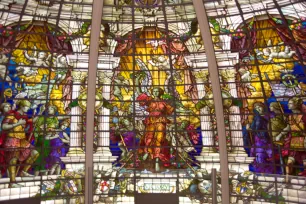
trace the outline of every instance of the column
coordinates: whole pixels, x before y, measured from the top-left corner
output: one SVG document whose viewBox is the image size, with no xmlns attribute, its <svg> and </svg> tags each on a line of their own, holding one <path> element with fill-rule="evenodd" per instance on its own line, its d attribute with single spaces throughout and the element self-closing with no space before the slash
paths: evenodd
<svg viewBox="0 0 306 204">
<path fill-rule="evenodd" d="M 106 108 L 102 107 L 101 107 L 99 116 L 98 117 L 98 146 L 99 146 L 95 154 L 95 155 L 112 156 L 109 146 L 110 146 L 110 132 L 109 134 L 110 127 L 109 129 L 110 123 L 110 110 Z M 109 100 L 110 100 L 110 96 L 111 82 L 110 76 L 112 75 L 112 72 L 105 72 L 102 71 L 98 72 L 98 79 L 100 84 L 101 82 L 102 86 L 102 95 L 104 99 Z"/>
<path fill-rule="evenodd" d="M 241 121 L 240 110 L 238 106 L 231 106 L 229 109 L 229 123 L 231 131 L 231 142 L 234 147 L 231 150 L 228 154 L 228 158 L 230 169 L 234 171 L 241 172 L 248 171 L 249 169 L 249 164 L 253 162 L 254 158 L 255 157 L 248 157 L 243 147 L 243 138 Z M 237 89 L 235 81 L 236 70 L 233 68 L 231 69 L 223 70 L 221 71 L 222 81 L 227 82 L 228 88 L 230 89 L 229 91 L 232 97 L 237 99 L 238 97 Z"/>
<path fill-rule="evenodd" d="M 214 141 L 214 129 L 213 131 L 212 126 L 211 109 L 207 106 L 206 106 L 200 110 L 201 131 L 202 137 L 202 141 L 203 145 L 202 149 L 201 154 L 200 156 L 196 156 L 196 158 L 200 163 L 202 169 L 206 169 L 210 174 L 212 168 L 220 169 L 220 160 L 219 153 L 217 153 L 213 151 Z M 205 87 L 204 83 L 208 83 L 209 81 L 208 76 L 209 78 L 209 74 L 207 69 L 205 69 L 194 73 L 196 80 L 198 92 L 198 96 L 200 100 L 201 99 L 206 95 Z"/>
<path fill-rule="evenodd" d="M 77 156 L 84 155 L 84 152 L 81 147 L 83 134 L 82 136 L 82 126 L 83 126 L 81 114 L 82 116 L 82 109 L 78 106 L 71 108 L 71 124 L 70 126 L 71 130 L 70 137 L 70 146 L 69 151 L 66 156 Z M 81 83 L 85 78 L 87 76 L 87 72 L 75 71 L 73 71 L 72 74 L 73 79 L 72 94 L 72 101 L 78 98 L 80 94 L 81 88 Z"/>
<path fill-rule="evenodd" d="M 243 138 L 241 121 L 240 110 L 238 106 L 231 106 L 229 109 L 229 122 L 231 133 L 230 131 L 231 137 L 231 144 L 235 147 L 231 149 L 231 154 L 246 154 L 245 150 L 243 148 Z M 229 90 L 230 93 L 233 98 L 237 99 L 238 97 L 237 89 L 235 81 L 236 71 L 233 67 L 233 69 L 227 70 L 222 70 L 221 73 L 223 80 L 227 83 Z"/>
<path fill-rule="evenodd" d="M 81 147 L 82 139 L 83 135 L 82 134 L 82 128 L 83 126 L 82 119 L 81 115 L 83 114 L 82 109 L 78 106 L 71 108 L 71 122 L 70 129 L 71 127 L 69 150 L 66 156 L 67 157 L 61 157 L 61 160 L 65 163 L 66 167 L 66 169 L 74 171 L 78 171 L 79 170 L 84 169 L 85 163 L 85 153 Z M 81 89 L 81 84 L 83 80 L 87 77 L 87 72 L 76 71 L 72 71 L 73 82 L 72 89 L 72 100 L 78 99 Z"/>
<path fill-rule="evenodd" d="M 211 127 L 212 127 L 212 122 L 210 114 L 211 110 L 208 106 L 206 106 L 200 110 L 201 131 L 202 137 L 203 149 L 202 147 L 201 155 L 206 155 L 214 152 L 212 147 L 214 144 L 214 133 Z M 204 83 L 208 83 L 208 70 L 202 70 L 195 73 L 194 74 L 196 78 L 197 87 L 198 91 L 198 95 L 199 99 L 202 99 L 206 95 Z"/>
<path fill-rule="evenodd" d="M 97 150 L 94 154 L 94 170 L 101 170 L 106 171 L 112 168 L 112 164 L 117 158 L 117 156 L 112 156 L 110 149 L 110 110 L 106 108 L 102 107 L 99 111 L 98 120 L 98 146 Z M 97 76 L 98 80 L 102 87 L 102 95 L 105 100 L 110 100 L 111 82 L 112 77 L 114 73 L 113 69 L 119 65 L 120 58 L 111 56 L 99 56 L 97 65 L 98 71 Z"/>
</svg>

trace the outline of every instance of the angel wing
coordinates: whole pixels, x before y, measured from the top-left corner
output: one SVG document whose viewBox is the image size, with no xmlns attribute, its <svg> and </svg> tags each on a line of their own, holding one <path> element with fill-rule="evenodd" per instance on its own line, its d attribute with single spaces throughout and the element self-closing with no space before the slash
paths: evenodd
<svg viewBox="0 0 306 204">
<path fill-rule="evenodd" d="M 140 121 L 145 120 L 146 116 L 150 114 L 146 111 L 146 107 L 144 106 L 140 106 L 139 102 L 135 102 L 134 105 L 132 102 L 129 108 L 129 112 L 132 113 L 134 113 L 135 120 L 139 120 Z"/>
<path fill-rule="evenodd" d="M 13 98 L 17 100 L 16 101 L 20 99 L 25 99 L 28 95 L 28 93 L 26 92 L 22 92 L 18 94 Z"/>
<path fill-rule="evenodd" d="M 146 95 L 150 95 L 148 88 L 152 86 L 152 77 L 150 72 L 148 68 L 144 62 L 141 59 L 137 58 L 136 57 L 136 62 L 140 69 L 140 70 L 145 72 L 146 74 L 141 83 L 141 90 L 142 92 L 148 94 Z M 134 105 L 132 102 L 129 108 L 129 112 L 132 113 L 134 113 L 136 120 L 141 121 L 139 120 L 144 120 L 147 115 L 150 114 L 146 111 L 146 107 L 139 104 L 139 102 L 135 102 Z M 134 96 L 137 97 L 139 93 Z M 132 98 L 131 100 L 133 100 L 133 95 Z"/>
<path fill-rule="evenodd" d="M 148 90 L 148 88 L 152 86 L 152 76 L 147 66 L 146 65 L 141 59 L 137 58 L 136 57 L 136 62 L 142 72 L 143 70 L 146 74 L 146 76 L 143 80 L 141 84 L 141 89 L 143 93 L 145 93 L 150 94 Z"/>
</svg>

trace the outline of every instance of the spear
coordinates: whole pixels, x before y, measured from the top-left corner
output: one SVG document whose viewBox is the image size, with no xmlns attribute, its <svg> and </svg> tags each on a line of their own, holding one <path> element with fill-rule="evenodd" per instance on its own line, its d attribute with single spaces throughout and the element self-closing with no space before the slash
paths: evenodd
<svg viewBox="0 0 306 204">
<path fill-rule="evenodd" d="M 282 174 L 285 174 L 284 163 L 284 161 L 282 155 L 280 144 L 278 144 L 276 143 L 280 157 L 280 162 L 281 166 Z M 266 72 L 264 73 L 270 87 L 273 92 L 272 85 L 271 81 L 267 73 Z M 277 100 L 276 100 L 280 108 L 282 114 L 284 114 L 284 111 L 279 101 Z"/>
<path fill-rule="evenodd" d="M 185 162 L 186 162 L 186 163 L 193 172 L 197 172 L 196 171 L 188 162 L 189 161 L 186 161 L 180 153 L 178 153 L 179 157 Z"/>
</svg>

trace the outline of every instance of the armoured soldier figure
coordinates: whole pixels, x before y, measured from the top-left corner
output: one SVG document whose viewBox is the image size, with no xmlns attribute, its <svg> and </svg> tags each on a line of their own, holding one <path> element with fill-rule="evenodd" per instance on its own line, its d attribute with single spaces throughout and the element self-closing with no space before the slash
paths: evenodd
<svg viewBox="0 0 306 204">
<path fill-rule="evenodd" d="M 33 125 L 32 121 L 27 117 L 26 112 L 30 109 L 31 103 L 26 100 L 22 100 L 17 102 L 18 107 L 17 111 L 13 110 L 9 111 L 6 115 L 2 123 L 2 128 L 4 132 L 5 136 L 3 148 L 4 146 L 6 153 L 6 157 L 5 159 L 8 166 L 9 175 L 11 184 L 9 185 L 12 187 L 20 187 L 20 185 L 16 184 L 16 174 L 20 173 L 20 177 L 33 176 L 27 173 L 31 166 L 35 161 L 38 157 L 39 154 L 36 150 L 32 149 L 34 147 L 29 142 L 31 138 L 33 129 Z M 20 170 L 16 166 L 18 162 L 22 165 Z"/>
</svg>

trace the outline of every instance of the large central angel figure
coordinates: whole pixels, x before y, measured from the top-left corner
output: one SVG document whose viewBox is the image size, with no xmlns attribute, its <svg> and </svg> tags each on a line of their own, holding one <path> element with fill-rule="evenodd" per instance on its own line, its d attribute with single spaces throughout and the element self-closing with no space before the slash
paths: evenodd
<svg viewBox="0 0 306 204">
<path fill-rule="evenodd" d="M 167 126 L 172 123 L 171 117 L 174 111 L 178 113 L 190 113 L 190 110 L 186 110 L 186 109 L 176 105 L 173 101 L 171 104 L 162 97 L 164 94 L 164 89 L 163 89 L 154 85 L 150 93 L 148 90 L 148 85 L 150 86 L 152 82 L 149 72 L 140 72 L 136 77 L 135 82 L 137 94 L 136 103 L 139 103 L 139 106 L 135 105 L 140 109 L 136 111 L 142 112 L 140 111 L 147 112 L 141 115 L 143 116 L 147 115 L 144 119 L 144 133 L 141 139 L 140 144 L 140 148 L 138 152 L 142 157 L 142 161 L 146 161 L 150 155 L 150 157 L 155 163 L 155 170 L 156 172 L 160 171 L 160 162 L 163 162 L 164 166 L 170 166 L 170 151 L 171 141 L 166 140 L 166 132 Z M 148 70 L 146 66 L 140 59 L 136 59 L 137 64 L 138 64 L 142 71 Z"/>
<path fill-rule="evenodd" d="M 144 122 L 145 126 L 145 131 L 144 136 L 140 144 L 140 145 L 145 147 L 139 150 L 139 153 L 144 153 L 143 160 L 146 160 L 149 155 L 155 160 L 155 170 L 159 172 L 159 160 L 168 163 L 170 158 L 170 153 L 169 149 L 161 148 L 161 146 L 168 146 L 165 139 L 166 137 L 165 133 L 167 124 L 172 122 L 166 117 L 171 115 L 174 111 L 174 107 L 165 102 L 161 97 L 164 93 L 163 89 L 158 87 L 154 87 L 152 91 L 152 97 L 145 93 L 141 93 L 137 98 L 141 106 L 147 106 L 146 111 L 150 113 L 146 118 Z M 139 78 L 136 79 L 136 84 L 139 83 Z M 137 91 L 141 92 L 140 87 Z"/>
</svg>

